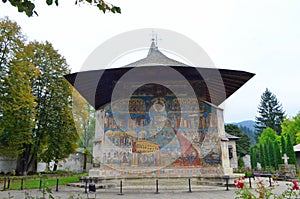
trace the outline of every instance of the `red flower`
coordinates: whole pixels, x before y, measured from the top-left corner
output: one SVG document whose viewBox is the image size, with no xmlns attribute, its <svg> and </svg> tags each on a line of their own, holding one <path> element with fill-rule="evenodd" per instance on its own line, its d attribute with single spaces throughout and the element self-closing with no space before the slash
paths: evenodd
<svg viewBox="0 0 300 199">
<path fill-rule="evenodd" d="M 245 178 L 245 176 L 243 176 L 242 179 L 243 181 Z"/>
<path fill-rule="evenodd" d="M 240 189 L 244 188 L 244 183 L 239 181 L 236 185 L 237 188 L 242 188 Z"/>
<path fill-rule="evenodd" d="M 291 188 L 294 190 L 299 190 L 299 186 L 297 182 L 294 180 L 290 181 L 295 185 Z"/>
<path fill-rule="evenodd" d="M 237 180 L 234 180 L 234 184 L 238 183 L 237 182 Z"/>
</svg>

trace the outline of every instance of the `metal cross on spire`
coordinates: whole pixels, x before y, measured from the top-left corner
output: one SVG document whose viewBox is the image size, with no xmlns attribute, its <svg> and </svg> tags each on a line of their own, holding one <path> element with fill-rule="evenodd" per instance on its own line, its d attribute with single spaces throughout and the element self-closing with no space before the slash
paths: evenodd
<svg viewBox="0 0 300 199">
<path fill-rule="evenodd" d="M 156 34 L 154 30 L 152 30 L 152 36 L 151 41 L 155 43 L 156 49 L 158 46 L 158 40 L 163 40 L 160 38 L 158 38 L 157 32 Z"/>
</svg>

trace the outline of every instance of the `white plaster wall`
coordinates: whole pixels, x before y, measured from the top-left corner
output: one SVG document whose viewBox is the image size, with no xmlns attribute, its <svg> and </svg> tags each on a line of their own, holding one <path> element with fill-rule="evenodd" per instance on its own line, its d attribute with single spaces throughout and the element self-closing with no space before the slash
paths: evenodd
<svg viewBox="0 0 300 199">
<path fill-rule="evenodd" d="M 236 148 L 236 142 L 234 140 L 230 140 L 228 144 L 232 146 L 232 150 L 233 156 L 230 160 L 230 167 L 234 169 L 237 169 L 238 167 L 238 160 Z"/>
</svg>

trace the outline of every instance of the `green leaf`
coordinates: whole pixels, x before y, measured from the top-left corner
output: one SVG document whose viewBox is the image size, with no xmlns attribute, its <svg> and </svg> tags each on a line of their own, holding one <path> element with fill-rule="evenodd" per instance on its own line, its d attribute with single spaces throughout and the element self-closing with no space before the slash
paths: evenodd
<svg viewBox="0 0 300 199">
<path fill-rule="evenodd" d="M 85 0 L 89 3 L 92 3 L 92 0 Z"/>
<path fill-rule="evenodd" d="M 119 7 L 114 7 L 117 13 L 121 13 L 121 8 Z"/>
<path fill-rule="evenodd" d="M 46 0 L 47 5 L 52 5 L 53 1 L 54 0 Z"/>
<path fill-rule="evenodd" d="M 57 6 L 59 5 L 58 0 L 55 0 L 56 7 Z"/>
</svg>

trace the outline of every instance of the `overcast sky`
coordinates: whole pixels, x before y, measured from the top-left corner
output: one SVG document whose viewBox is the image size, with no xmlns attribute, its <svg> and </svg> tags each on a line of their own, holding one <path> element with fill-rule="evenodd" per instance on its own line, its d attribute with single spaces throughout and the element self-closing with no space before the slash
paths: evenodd
<svg viewBox="0 0 300 199">
<path fill-rule="evenodd" d="M 222 68 L 249 71 L 257 75 L 252 79 L 227 100 L 223 106 L 225 110 L 224 117 L 226 122 L 236 122 L 250 119 L 254 120 L 260 100 L 261 95 L 267 87 L 274 93 L 282 104 L 288 117 L 295 116 L 300 110 L 300 16 L 300 0 L 266 0 L 262 1 L 256 0 L 223 0 L 197 1 L 187 0 L 183 1 L 171 0 L 131 0 L 109 1 L 121 7 L 123 14 L 103 14 L 95 8 L 83 5 L 78 7 L 74 5 L 75 0 L 60 0 L 60 6 L 47 7 L 43 0 L 39 0 L 37 4 L 38 17 L 27 18 L 25 14 L 18 13 L 16 8 L 11 7 L 8 3 L 4 4 L 0 1 L 0 18 L 7 16 L 19 24 L 29 40 L 50 41 L 67 60 L 73 72 L 79 71 L 83 63 L 91 52 L 108 39 L 118 34 L 135 29 L 146 28 L 159 28 L 173 30 L 186 36 L 198 43 L 207 53 L 218 68 Z M 162 38 L 162 42 L 168 38 Z"/>
</svg>

